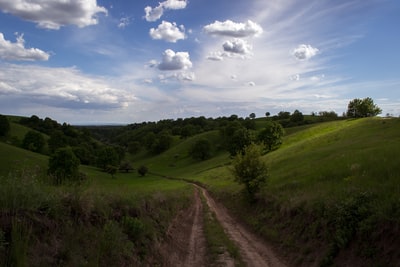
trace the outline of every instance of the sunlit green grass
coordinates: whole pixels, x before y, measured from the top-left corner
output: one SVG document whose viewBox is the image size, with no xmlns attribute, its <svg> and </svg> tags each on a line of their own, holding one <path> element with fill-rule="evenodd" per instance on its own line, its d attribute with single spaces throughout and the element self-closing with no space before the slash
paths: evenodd
<svg viewBox="0 0 400 267">
<path fill-rule="evenodd" d="M 334 200 L 353 190 L 364 190 L 379 195 L 380 200 L 396 198 L 400 195 L 400 119 L 368 118 L 366 119 L 337 121 L 305 126 L 301 126 L 299 131 L 294 130 L 285 136 L 282 147 L 264 156 L 266 162 L 269 168 L 269 179 L 264 192 L 277 198 L 295 205 L 301 202 L 321 199 L 325 201 Z M 217 168 L 200 172 L 193 176 L 196 180 L 221 188 L 237 190 L 228 166 Z"/>
</svg>

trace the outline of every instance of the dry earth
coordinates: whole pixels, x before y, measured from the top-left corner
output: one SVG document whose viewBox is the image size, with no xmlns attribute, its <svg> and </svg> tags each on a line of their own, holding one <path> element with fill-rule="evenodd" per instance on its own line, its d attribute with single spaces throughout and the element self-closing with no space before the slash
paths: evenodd
<svg viewBox="0 0 400 267">
<path fill-rule="evenodd" d="M 193 205 L 186 211 L 179 214 L 170 227 L 168 231 L 168 240 L 161 247 L 163 262 L 163 266 L 194 266 L 198 267 L 207 265 L 206 246 L 203 228 L 203 208 L 200 193 L 204 196 L 205 200 L 211 211 L 215 213 L 216 217 L 228 236 L 235 244 L 238 248 L 242 259 L 246 266 L 253 267 L 282 267 L 286 266 L 275 254 L 269 246 L 259 238 L 237 222 L 229 215 L 225 207 L 215 201 L 204 188 L 194 185 L 195 189 Z M 221 255 L 218 266 L 234 266 L 234 260 L 228 255 Z"/>
</svg>

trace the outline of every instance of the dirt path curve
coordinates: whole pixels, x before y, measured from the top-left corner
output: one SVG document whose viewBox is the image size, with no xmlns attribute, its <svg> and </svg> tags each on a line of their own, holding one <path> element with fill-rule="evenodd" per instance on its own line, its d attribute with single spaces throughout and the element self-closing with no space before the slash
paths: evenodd
<svg viewBox="0 0 400 267">
<path fill-rule="evenodd" d="M 256 236 L 239 224 L 230 216 L 222 205 L 217 204 L 205 189 L 199 186 L 195 185 L 203 194 L 211 211 L 215 213 L 217 219 L 225 230 L 228 235 L 235 243 L 238 247 L 242 258 L 248 267 L 282 267 L 287 266 L 277 258 L 271 248 L 269 247 Z"/>
<path fill-rule="evenodd" d="M 166 242 L 160 246 L 160 258 L 158 262 L 162 262 L 161 266 L 168 267 L 202 267 L 207 266 L 206 247 L 204 232 L 204 217 L 203 205 L 200 194 L 203 195 L 209 208 L 215 215 L 217 219 L 231 240 L 235 243 L 239 250 L 243 262 L 249 267 L 284 267 L 285 265 L 277 258 L 272 250 L 256 236 L 247 230 L 233 219 L 222 205 L 215 202 L 209 194 L 207 190 L 197 185 L 193 184 L 195 187 L 192 205 L 187 209 L 181 212 L 174 220 L 168 229 Z M 225 255 L 219 262 L 218 266 L 234 266 L 234 261 L 229 255 Z"/>
<path fill-rule="evenodd" d="M 201 267 L 206 266 L 206 244 L 203 226 L 203 204 L 201 199 L 199 190 L 194 190 L 193 201 L 189 208 L 180 212 L 171 224 L 167 232 L 167 241 L 161 245 L 159 249 L 160 253 L 160 259 L 157 260 L 158 265 L 165 267 Z M 148 264 L 148 266 L 154 266 L 154 264 Z"/>
</svg>

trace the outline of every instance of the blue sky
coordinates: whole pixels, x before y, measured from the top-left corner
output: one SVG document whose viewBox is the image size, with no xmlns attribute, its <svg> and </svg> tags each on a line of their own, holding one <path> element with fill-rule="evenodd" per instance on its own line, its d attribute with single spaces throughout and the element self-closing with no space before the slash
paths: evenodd
<svg viewBox="0 0 400 267">
<path fill-rule="evenodd" d="M 385 113 L 400 116 L 400 14 L 400 2 L 395 0 L 268 0 L 251 0 L 247 1 L 213 0 L 118 1 L 106 0 L 0 0 L 0 113 L 29 116 L 34 114 L 73 124 L 128 123 L 201 116 L 212 117 L 236 115 L 245 117 L 254 112 L 258 116 L 297 109 L 305 113 L 333 110 L 339 114 L 346 111 L 348 102 L 355 98 L 372 97 Z"/>
</svg>

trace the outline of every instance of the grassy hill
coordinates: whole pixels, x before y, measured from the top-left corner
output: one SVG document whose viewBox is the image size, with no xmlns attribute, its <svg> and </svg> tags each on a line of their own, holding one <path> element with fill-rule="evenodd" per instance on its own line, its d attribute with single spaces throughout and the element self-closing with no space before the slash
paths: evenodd
<svg viewBox="0 0 400 267">
<path fill-rule="evenodd" d="M 400 244 L 399 238 L 391 238 L 391 245 L 385 244 L 387 238 L 399 236 L 400 208 L 400 119 L 367 118 L 363 119 L 330 122 L 298 127 L 288 130 L 281 148 L 264 156 L 265 161 L 269 167 L 269 179 L 261 194 L 259 203 L 250 206 L 241 204 L 239 194 L 240 187 L 234 184 L 228 167 L 222 167 L 195 174 L 191 177 L 208 185 L 232 211 L 269 240 L 275 240 L 276 244 L 289 254 L 295 266 L 325 265 L 336 264 L 340 266 L 348 264 L 354 266 L 355 262 L 364 266 L 375 263 L 384 266 L 392 266 L 395 258 L 400 256 L 397 249 Z"/>
<path fill-rule="evenodd" d="M 249 204 L 242 200 L 240 191 L 242 187 L 233 181 L 229 165 L 232 159 L 221 148 L 219 132 L 217 130 L 206 132 L 184 139 L 175 138 L 172 148 L 156 156 L 143 152 L 135 156 L 128 156 L 136 168 L 144 163 L 151 172 L 173 177 L 189 179 L 202 183 L 239 218 L 286 253 L 289 260 L 294 266 L 364 265 L 392 266 L 400 256 L 398 250 L 400 246 L 400 163 L 400 119 L 368 118 L 354 120 L 343 120 L 305 125 L 286 129 L 282 147 L 263 156 L 269 170 L 269 180 L 260 193 L 258 202 Z M 180 192 L 186 192 L 188 188 L 183 182 L 166 180 L 153 175 L 140 178 L 136 173 L 118 173 L 115 179 L 93 167 L 82 166 L 80 170 L 88 175 L 92 182 L 87 192 L 100 192 L 101 196 L 107 193 L 129 195 L 136 194 L 141 196 L 162 192 L 168 195 L 176 190 Z M 4 143 L 0 143 L 0 176 L 10 170 L 23 166 L 41 166 L 44 170 L 47 165 L 47 157 L 20 149 Z M 188 152 L 192 144 L 202 138 L 209 140 L 214 146 L 212 158 L 204 161 L 193 160 Z M 22 137 L 27 129 L 12 122 L 11 136 Z M 261 118 L 256 120 L 257 129 L 262 129 L 265 119 Z"/>
</svg>

